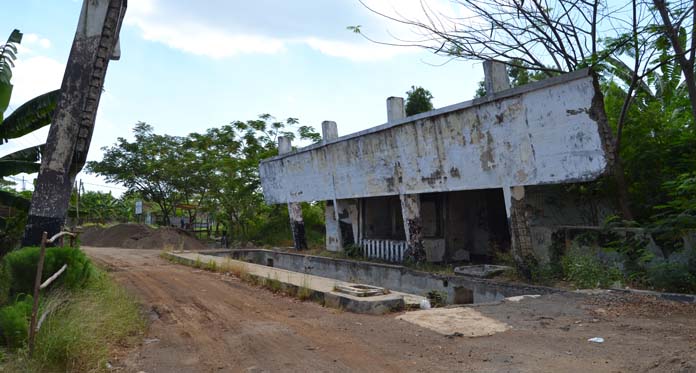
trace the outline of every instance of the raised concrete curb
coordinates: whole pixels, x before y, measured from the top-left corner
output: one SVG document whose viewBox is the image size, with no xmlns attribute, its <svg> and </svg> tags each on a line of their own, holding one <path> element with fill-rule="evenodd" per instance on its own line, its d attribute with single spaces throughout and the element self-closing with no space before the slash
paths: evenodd
<svg viewBox="0 0 696 373">
<path fill-rule="evenodd" d="M 696 294 L 672 293 L 661 292 L 646 290 L 630 289 L 626 289 L 612 288 L 608 291 L 623 293 L 641 295 L 647 296 L 651 296 L 662 299 L 672 301 L 683 303 L 696 303 Z"/>
<path fill-rule="evenodd" d="M 205 252 L 165 252 L 163 256 L 178 263 L 190 266 L 200 265 L 205 266 L 215 263 L 216 268 L 225 268 L 226 265 L 241 268 L 246 275 L 258 282 L 277 281 L 282 289 L 291 293 L 297 293 L 301 288 L 308 292 L 308 298 L 321 303 L 325 306 L 356 313 L 379 315 L 412 307 L 418 306 L 424 297 L 393 291 L 385 295 L 365 297 L 358 297 L 333 291 L 337 285 L 351 286 L 356 284 L 313 275 L 286 270 L 207 254 L 215 254 L 209 250 Z"/>
</svg>

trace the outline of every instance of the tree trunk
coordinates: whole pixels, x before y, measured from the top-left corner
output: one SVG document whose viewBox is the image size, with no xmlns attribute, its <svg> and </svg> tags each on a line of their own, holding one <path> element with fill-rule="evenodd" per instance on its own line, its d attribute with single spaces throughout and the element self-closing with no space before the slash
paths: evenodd
<svg viewBox="0 0 696 373">
<path fill-rule="evenodd" d="M 75 176 L 81 170 L 88 151 L 107 67 L 115 48 L 126 7 L 126 0 L 85 0 L 62 83 L 60 96 L 50 129 L 32 201 L 22 244 L 26 246 L 34 246 L 40 244 L 41 234 L 45 231 L 52 235 L 60 231 L 65 220 Z"/>
<path fill-rule="evenodd" d="M 678 33 L 671 21 L 665 0 L 653 0 L 653 3 L 658 11 L 663 22 L 664 33 L 667 37 L 675 53 L 675 58 L 682 70 L 690 100 L 692 115 L 692 119 L 696 122 L 696 82 L 694 74 L 694 59 L 687 58 L 685 49 L 680 43 Z M 690 11 L 696 11 L 696 8 Z M 696 28 L 696 25 L 691 26 Z"/>
</svg>

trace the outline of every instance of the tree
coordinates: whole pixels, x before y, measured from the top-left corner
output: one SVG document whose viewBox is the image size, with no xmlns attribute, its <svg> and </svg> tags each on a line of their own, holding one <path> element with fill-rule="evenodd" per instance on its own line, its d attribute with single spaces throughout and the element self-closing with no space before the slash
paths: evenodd
<svg viewBox="0 0 696 373">
<path fill-rule="evenodd" d="M 129 216 L 130 208 L 123 199 L 118 199 L 114 197 L 109 193 L 94 191 L 87 191 L 80 196 L 79 207 L 80 215 L 82 221 L 103 224 L 114 221 L 127 221 Z"/>
<path fill-rule="evenodd" d="M 412 86 L 410 90 L 406 92 L 407 96 L 405 111 L 407 116 L 410 116 L 429 111 L 433 110 L 433 106 L 432 102 L 433 97 L 431 93 L 427 90 L 419 86 L 419 87 Z"/>
<path fill-rule="evenodd" d="M 132 143 L 123 138 L 118 138 L 116 144 L 110 147 L 103 147 L 104 155 L 102 161 L 89 161 L 87 167 L 88 172 L 104 176 L 107 181 L 122 184 L 132 193 L 138 193 L 144 198 L 157 204 L 160 208 L 163 215 L 162 223 L 166 225 L 170 224 L 169 218 L 179 200 L 179 190 L 177 186 L 183 185 L 182 172 L 194 171 L 181 163 L 182 157 L 180 153 L 184 148 L 182 138 L 168 135 L 158 135 L 153 132 L 153 127 L 143 122 L 138 122 L 133 131 L 135 139 Z"/>
<path fill-rule="evenodd" d="M 676 0 L 678 1 L 668 3 L 664 0 L 652 0 L 660 18 L 662 24 L 656 25 L 656 29 L 664 35 L 669 42 L 674 52 L 674 57 L 681 69 L 690 100 L 690 105 L 693 119 L 696 124 L 696 80 L 694 72 L 696 57 L 696 3 L 690 1 Z"/>
<path fill-rule="evenodd" d="M 293 130 L 296 126 L 299 138 L 313 142 L 320 141 L 321 137 L 311 126 L 299 126 L 299 121 L 295 118 L 288 118 L 285 122 L 275 121 L 273 117 L 264 113 L 257 120 L 235 121 L 225 126 L 208 130 L 206 135 L 210 142 L 211 159 L 215 159 L 217 172 L 211 180 L 215 186 L 212 190 L 213 195 L 210 201 L 215 204 L 224 217 L 229 227 L 237 232 L 239 236 L 247 238 L 251 236 L 251 227 L 267 220 L 269 216 L 281 216 L 288 213 L 283 206 L 267 207 L 263 201 L 258 170 L 258 165 L 260 161 L 278 154 L 277 139 L 281 135 L 292 139 L 296 137 Z"/>
<path fill-rule="evenodd" d="M 596 0 L 511 0 L 456 0 L 451 2 L 467 16 L 449 16 L 436 11 L 426 0 L 421 0 L 422 20 L 380 12 L 363 4 L 368 9 L 399 24 L 408 26 L 418 34 L 413 40 L 398 39 L 394 42 L 379 41 L 366 36 L 359 27 L 350 27 L 353 31 L 374 42 L 392 45 L 421 47 L 448 58 L 481 61 L 492 60 L 508 65 L 510 71 L 531 71 L 536 78 L 546 77 L 590 66 L 606 80 L 614 79 L 621 83 L 624 92 L 622 110 L 624 114 L 618 116 L 612 141 L 615 162 L 614 175 L 617 186 L 617 200 L 625 219 L 633 219 L 621 156 L 621 140 L 627 112 L 635 100 L 636 92 L 648 86 L 647 79 L 651 72 L 670 61 L 655 60 L 653 47 L 658 36 L 654 29 L 655 11 L 645 3 L 634 0 L 627 4 L 611 4 Z"/>
<path fill-rule="evenodd" d="M 146 200 L 156 203 L 164 216 L 162 223 L 170 224 L 168 219 L 180 203 L 195 206 L 189 213 L 189 218 L 193 220 L 200 209 L 226 221 L 228 227 L 243 237 L 251 236 L 251 228 L 267 220 L 269 214 L 277 215 L 280 211 L 277 206 L 269 207 L 264 204 L 258 172 L 258 165 L 261 160 L 277 154 L 277 136 L 296 137 L 295 128 L 301 139 L 312 141 L 320 140 L 320 136 L 311 126 L 299 126 L 299 120 L 289 117 L 285 122 L 275 121 L 271 115 L 263 114 L 258 119 L 246 121 L 235 121 L 227 125 L 209 129 L 203 133 L 192 133 L 185 137 L 155 134 L 151 125 L 140 122 L 134 128 L 135 140 L 131 142 L 121 138 L 111 147 L 103 148 L 104 156 L 102 160 L 87 163 L 89 172 L 100 174 L 109 181 L 124 184 L 128 189 L 128 193 L 138 193 Z"/>
</svg>

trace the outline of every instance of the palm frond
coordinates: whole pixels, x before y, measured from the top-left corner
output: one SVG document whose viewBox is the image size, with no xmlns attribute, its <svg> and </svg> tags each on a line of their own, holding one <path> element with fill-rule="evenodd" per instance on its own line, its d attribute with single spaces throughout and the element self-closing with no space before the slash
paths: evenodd
<svg viewBox="0 0 696 373">
<path fill-rule="evenodd" d="M 45 143 L 41 145 L 35 146 L 16 151 L 7 155 L 0 157 L 0 161 L 15 161 L 38 162 L 41 158 L 45 147 Z"/>
<path fill-rule="evenodd" d="M 56 90 L 38 96 L 23 104 L 8 116 L 0 125 L 0 139 L 6 141 L 9 139 L 20 137 L 50 124 L 60 95 L 60 90 Z"/>
<path fill-rule="evenodd" d="M 21 196 L 11 192 L 10 191 L 0 190 L 0 205 L 11 207 L 13 207 L 24 210 L 28 210 L 30 206 L 30 201 L 27 199 Z"/>
<path fill-rule="evenodd" d="M 16 160 L 0 160 L 0 177 L 10 176 L 15 175 L 21 173 L 35 173 L 39 171 L 40 165 L 39 163 L 31 162 Z"/>
</svg>

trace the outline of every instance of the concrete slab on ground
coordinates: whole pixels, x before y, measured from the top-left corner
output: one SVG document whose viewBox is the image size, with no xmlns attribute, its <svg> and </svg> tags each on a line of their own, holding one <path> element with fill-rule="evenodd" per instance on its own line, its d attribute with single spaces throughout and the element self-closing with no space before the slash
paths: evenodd
<svg viewBox="0 0 696 373">
<path fill-rule="evenodd" d="M 396 317 L 398 320 L 402 320 L 434 331 L 446 335 L 460 335 L 464 337 L 473 337 L 488 336 L 508 330 L 510 326 L 493 318 L 487 317 L 478 311 L 467 307 L 458 307 L 454 308 L 439 308 L 410 312 Z"/>
<path fill-rule="evenodd" d="M 234 266 L 238 272 L 242 272 L 256 278 L 278 281 L 286 288 L 305 288 L 312 292 L 312 298 L 320 298 L 326 307 L 338 308 L 350 312 L 370 314 L 383 314 L 402 309 L 416 307 L 426 298 L 421 296 L 394 291 L 390 291 L 389 294 L 365 297 L 360 297 L 334 291 L 336 286 L 350 286 L 361 285 L 318 276 L 235 260 L 228 257 L 224 257 L 209 255 L 199 252 L 179 252 L 175 251 L 164 253 L 169 257 L 184 264 L 192 265 L 197 262 L 205 266 L 214 261 L 216 268 L 225 268 L 225 266 Z"/>
</svg>

